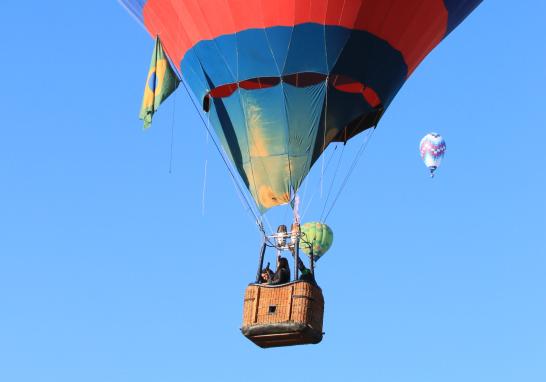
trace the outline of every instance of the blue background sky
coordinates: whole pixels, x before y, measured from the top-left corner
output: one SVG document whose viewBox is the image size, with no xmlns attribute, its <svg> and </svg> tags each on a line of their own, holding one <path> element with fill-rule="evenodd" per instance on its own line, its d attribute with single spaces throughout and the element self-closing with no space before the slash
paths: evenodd
<svg viewBox="0 0 546 382">
<path fill-rule="evenodd" d="M 287 378 L 307 376 L 315 381 L 546 381 L 546 154 L 544 144 L 546 137 L 546 5 L 541 1 L 486 1 L 420 65 L 387 112 L 328 222 L 335 231 L 335 244 L 316 269 L 326 300 L 325 337 L 321 345 L 263 350 L 248 342 L 239 332 L 244 287 L 254 276 L 260 237 L 240 202 L 229 177 L 183 91 L 176 95 L 173 171 L 168 173 L 174 100 L 166 101 L 149 131 L 143 132 L 137 117 L 153 42 L 117 2 L 59 1 L 10 2 L 2 5 L 2 70 L 0 166 L 0 381 L 250 381 L 284 364 Z M 449 151 L 436 179 L 430 180 L 418 154 L 418 140 L 430 130 L 444 134 Z M 205 214 L 202 204 L 205 159 L 208 163 Z"/>
</svg>

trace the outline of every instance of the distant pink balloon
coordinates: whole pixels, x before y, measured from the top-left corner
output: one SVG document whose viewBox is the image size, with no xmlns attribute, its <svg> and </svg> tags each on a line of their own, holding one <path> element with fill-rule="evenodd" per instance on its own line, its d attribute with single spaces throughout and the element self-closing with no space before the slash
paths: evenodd
<svg viewBox="0 0 546 382">
<path fill-rule="evenodd" d="M 446 145 L 445 141 L 442 136 L 436 133 L 430 133 L 423 137 L 420 143 L 420 151 L 421 157 L 423 161 L 430 171 L 431 177 L 433 177 L 436 170 L 440 165 L 446 151 Z"/>
</svg>

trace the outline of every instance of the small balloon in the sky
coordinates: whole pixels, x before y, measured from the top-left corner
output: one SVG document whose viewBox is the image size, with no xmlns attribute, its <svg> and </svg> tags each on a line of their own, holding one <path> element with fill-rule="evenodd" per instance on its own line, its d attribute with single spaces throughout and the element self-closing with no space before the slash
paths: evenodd
<svg viewBox="0 0 546 382">
<path fill-rule="evenodd" d="M 420 143 L 420 151 L 421 157 L 423 161 L 430 171 L 431 177 L 433 177 L 436 170 L 440 165 L 446 150 L 446 145 L 444 140 L 441 135 L 436 133 L 432 132 L 423 137 Z"/>
<path fill-rule="evenodd" d="M 333 243 L 333 233 L 330 227 L 324 223 L 316 222 L 308 222 L 301 226 L 302 237 L 300 241 L 300 247 L 309 257 L 313 252 L 314 259 L 318 260 L 326 253 Z"/>
</svg>

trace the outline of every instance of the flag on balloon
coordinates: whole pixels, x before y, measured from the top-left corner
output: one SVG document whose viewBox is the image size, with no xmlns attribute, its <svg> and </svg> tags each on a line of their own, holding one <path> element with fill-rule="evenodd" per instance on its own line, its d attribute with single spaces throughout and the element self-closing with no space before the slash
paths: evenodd
<svg viewBox="0 0 546 382">
<path fill-rule="evenodd" d="M 180 81 L 171 66 L 167 56 L 164 51 L 158 36 L 155 43 L 154 51 L 152 55 L 150 67 L 146 82 L 142 104 L 139 118 L 144 121 L 144 128 L 148 128 L 151 124 L 153 115 L 160 105 L 178 86 Z"/>
</svg>

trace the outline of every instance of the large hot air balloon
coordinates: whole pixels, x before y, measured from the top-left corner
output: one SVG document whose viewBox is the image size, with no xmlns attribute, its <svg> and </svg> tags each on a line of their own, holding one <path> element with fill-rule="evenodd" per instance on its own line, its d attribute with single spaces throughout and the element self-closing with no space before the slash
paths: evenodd
<svg viewBox="0 0 546 382">
<path fill-rule="evenodd" d="M 170 59 L 209 114 L 211 123 L 225 151 L 261 211 L 290 202 L 313 164 L 331 142 L 346 142 L 360 132 L 376 125 L 400 88 L 426 55 L 479 4 L 479 0 L 173 0 L 121 0 L 153 37 L 159 36 Z"/>
<path fill-rule="evenodd" d="M 375 127 L 399 90 L 426 55 L 460 23 L 482 0 L 121 0 L 128 10 L 138 19 L 153 38 L 158 37 L 170 61 L 205 112 L 230 165 L 238 174 L 260 213 L 292 201 L 313 165 L 329 145 L 335 142 L 346 142 L 365 130 Z M 316 283 L 302 285 L 296 280 L 291 286 L 270 288 L 257 284 L 249 286 L 245 295 L 243 333 L 258 345 L 265 347 L 319 342 L 322 338 L 322 294 Z M 285 234 L 289 244 L 278 245 L 265 234 L 260 259 L 259 277 L 266 245 L 275 246 L 278 252 L 291 249 L 298 261 L 298 232 Z M 277 306 L 277 301 L 288 299 L 285 305 Z"/>
</svg>

